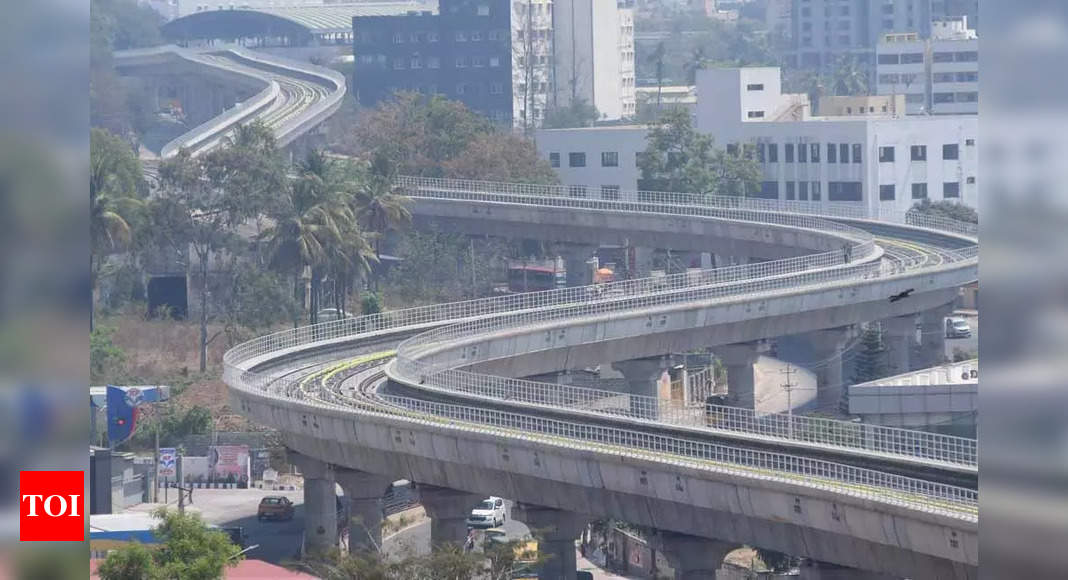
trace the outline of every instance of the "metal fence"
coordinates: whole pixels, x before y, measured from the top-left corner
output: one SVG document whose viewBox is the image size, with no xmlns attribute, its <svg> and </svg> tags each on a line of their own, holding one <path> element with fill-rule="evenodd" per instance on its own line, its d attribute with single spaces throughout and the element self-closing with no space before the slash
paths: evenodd
<svg viewBox="0 0 1068 580">
<path fill-rule="evenodd" d="M 330 389 L 320 389 L 311 396 L 302 392 L 300 396 L 308 404 L 362 413 L 397 417 L 431 426 L 447 426 L 471 432 L 487 433 L 565 447 L 632 456 L 745 477 L 790 483 L 951 516 L 967 520 L 976 520 L 978 516 L 978 493 L 974 490 L 820 460 L 779 453 L 766 452 L 624 429 L 564 421 L 532 415 L 379 394 L 378 400 L 346 396 Z M 262 374 L 234 383 L 245 388 L 263 390 Z"/>
<path fill-rule="evenodd" d="M 253 359 L 336 340 L 349 340 L 381 330 L 417 329 L 455 320 L 466 321 L 428 331 L 404 342 L 398 352 L 397 370 L 407 378 L 434 388 L 486 392 L 515 397 L 516 380 L 454 371 L 470 355 L 454 343 L 479 333 L 570 318 L 617 313 L 643 307 L 734 297 L 755 297 L 763 292 L 890 276 L 935 266 L 972 261 L 977 255 L 977 246 L 956 250 L 932 250 L 931 254 L 857 263 L 873 256 L 877 250 L 868 233 L 815 216 L 819 214 L 858 219 L 886 219 L 882 216 L 859 215 L 858 209 L 824 205 L 817 208 L 791 207 L 790 202 L 707 197 L 697 206 L 693 196 L 644 192 L 637 201 L 610 201 L 566 197 L 566 190 L 540 186 L 401 177 L 398 184 L 414 196 L 730 219 L 839 232 L 854 242 L 849 250 L 671 276 L 476 300 L 389 312 L 284 331 L 243 343 L 226 353 L 224 377 L 233 387 L 265 390 L 275 381 L 270 397 L 303 399 L 318 405 L 327 397 L 332 407 L 397 416 L 430 425 L 446 421 L 470 431 L 505 430 L 508 436 L 543 438 L 560 445 L 611 449 L 613 453 L 631 453 L 666 461 L 697 460 L 700 467 L 792 482 L 974 519 L 976 496 L 974 491 L 806 458 L 741 449 L 614 428 L 569 423 L 535 416 L 393 397 L 370 403 L 320 389 L 307 389 L 299 381 L 246 371 Z M 715 428 L 778 437 L 786 436 L 803 441 L 921 457 L 921 446 L 939 450 L 930 459 L 968 465 L 974 463 L 974 442 L 927 439 L 936 435 L 884 428 L 860 433 L 835 421 L 799 417 L 783 427 L 781 416 L 758 416 L 739 409 L 710 407 L 704 422 L 713 421 Z M 540 386 L 521 392 L 531 402 L 569 408 L 577 404 L 589 407 L 596 403 L 580 386 L 549 391 Z M 973 227 L 906 213 L 889 221 L 972 236 Z M 651 406 L 640 399 L 617 412 L 632 416 L 661 418 L 661 405 Z M 784 216 L 774 212 L 792 211 L 802 215 L 810 210 L 813 215 Z M 431 363 L 419 359 L 435 354 Z"/>
</svg>

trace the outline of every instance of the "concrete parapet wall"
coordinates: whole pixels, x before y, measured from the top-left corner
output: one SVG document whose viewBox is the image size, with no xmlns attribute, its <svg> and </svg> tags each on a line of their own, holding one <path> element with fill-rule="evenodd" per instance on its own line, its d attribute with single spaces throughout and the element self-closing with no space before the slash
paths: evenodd
<svg viewBox="0 0 1068 580">
<path fill-rule="evenodd" d="M 842 565 L 915 578 L 976 578 L 978 526 L 975 522 L 760 477 L 713 471 L 690 464 L 653 460 L 583 448 L 582 444 L 509 436 L 442 424 L 419 422 L 296 401 L 281 401 L 262 394 L 232 389 L 237 405 L 252 419 L 285 432 L 287 445 L 301 453 L 339 465 L 476 493 L 505 495 L 523 502 L 605 517 L 612 517 L 664 530 L 755 545 Z"/>
</svg>

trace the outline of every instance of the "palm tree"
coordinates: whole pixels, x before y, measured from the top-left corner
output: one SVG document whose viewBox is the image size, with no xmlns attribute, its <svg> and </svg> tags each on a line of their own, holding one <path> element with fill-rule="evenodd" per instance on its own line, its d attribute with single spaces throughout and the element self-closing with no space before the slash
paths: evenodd
<svg viewBox="0 0 1068 580">
<path fill-rule="evenodd" d="M 869 85 L 867 73 L 860 67 L 856 59 L 850 56 L 843 56 L 838 62 L 837 66 L 834 72 L 834 84 L 836 95 L 849 95 L 853 96 L 869 94 Z"/>
<path fill-rule="evenodd" d="M 91 288 L 94 293 L 103 266 L 104 258 L 109 254 L 127 248 L 132 238 L 132 219 L 143 203 L 137 197 L 142 176 L 139 162 L 130 149 L 121 139 L 101 129 L 92 129 L 91 134 L 90 167 L 90 264 Z M 90 322 L 90 332 L 93 328 L 95 300 L 91 299 Z"/>
<path fill-rule="evenodd" d="M 376 260 L 381 260 L 381 240 L 387 232 L 405 226 L 411 222 L 410 199 L 398 193 L 392 182 L 392 178 L 383 175 L 373 174 L 356 191 L 354 201 L 357 223 L 370 235 Z M 377 277 L 375 277 L 375 288 L 377 291 Z"/>
</svg>

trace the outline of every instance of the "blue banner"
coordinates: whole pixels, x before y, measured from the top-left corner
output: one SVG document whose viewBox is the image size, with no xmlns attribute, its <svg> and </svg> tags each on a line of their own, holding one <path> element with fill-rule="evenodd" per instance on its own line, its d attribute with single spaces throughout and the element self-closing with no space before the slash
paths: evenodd
<svg viewBox="0 0 1068 580">
<path fill-rule="evenodd" d="M 108 443 L 112 448 L 130 438 L 135 430 L 137 417 L 137 408 L 144 400 L 143 392 L 137 388 L 121 388 L 109 385 L 107 389 Z"/>
</svg>

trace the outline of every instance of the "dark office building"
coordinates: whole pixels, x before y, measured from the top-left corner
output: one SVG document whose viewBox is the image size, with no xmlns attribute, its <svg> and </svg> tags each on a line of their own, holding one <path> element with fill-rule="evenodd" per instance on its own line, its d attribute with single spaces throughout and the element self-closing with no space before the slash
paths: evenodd
<svg viewBox="0 0 1068 580">
<path fill-rule="evenodd" d="M 440 94 L 463 103 L 493 120 L 511 124 L 513 113 L 511 54 L 511 13 L 509 0 L 439 0 L 439 12 L 414 12 L 398 16 L 362 16 L 353 18 L 355 68 L 354 79 L 355 95 L 361 105 L 372 106 L 401 90 L 430 94 Z"/>
</svg>

